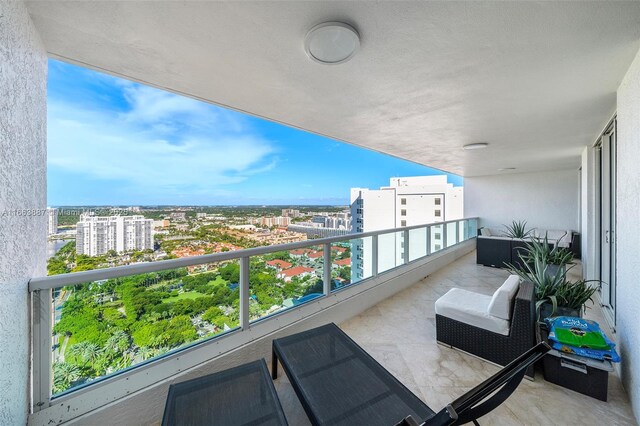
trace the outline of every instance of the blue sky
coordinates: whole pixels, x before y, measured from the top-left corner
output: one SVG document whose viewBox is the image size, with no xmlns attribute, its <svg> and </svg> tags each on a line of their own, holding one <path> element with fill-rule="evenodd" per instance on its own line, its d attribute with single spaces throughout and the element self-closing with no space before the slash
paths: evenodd
<svg viewBox="0 0 640 426">
<path fill-rule="evenodd" d="M 348 204 L 350 187 L 378 188 L 389 184 L 389 177 L 443 174 L 437 170 L 230 110 L 54 60 L 49 60 L 48 105 L 48 204 L 53 206 L 74 205 L 273 205 Z M 462 185 L 462 177 L 448 174 L 450 183 Z"/>
</svg>

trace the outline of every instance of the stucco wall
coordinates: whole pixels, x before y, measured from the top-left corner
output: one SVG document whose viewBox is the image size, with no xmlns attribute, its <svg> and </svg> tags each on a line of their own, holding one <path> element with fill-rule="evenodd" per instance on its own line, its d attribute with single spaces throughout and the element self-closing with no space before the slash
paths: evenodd
<svg viewBox="0 0 640 426">
<path fill-rule="evenodd" d="M 503 225 L 510 224 L 514 220 L 526 220 L 529 227 L 551 230 L 579 230 L 579 170 L 573 170 L 548 172 L 506 174 L 464 178 L 464 203 L 465 217 L 480 217 L 480 226 L 503 229 Z"/>
<path fill-rule="evenodd" d="M 29 277 L 45 273 L 45 259 L 46 223 L 45 216 L 29 217 L 13 215 L 25 209 L 46 209 L 46 54 L 23 3 L 14 1 L 0 1 L 0 367 L 0 425 L 16 425 L 25 424 L 27 419 L 29 382 L 29 312 L 27 285 Z"/>
<path fill-rule="evenodd" d="M 640 51 L 626 75 L 618 91 L 617 102 L 617 150 L 617 229 L 617 298 L 616 323 L 619 341 L 619 347 L 623 361 L 621 365 L 623 382 L 631 400 L 636 418 L 640 420 L 640 286 L 638 280 L 640 276 L 640 257 L 638 253 L 640 248 L 640 93 Z"/>
</svg>

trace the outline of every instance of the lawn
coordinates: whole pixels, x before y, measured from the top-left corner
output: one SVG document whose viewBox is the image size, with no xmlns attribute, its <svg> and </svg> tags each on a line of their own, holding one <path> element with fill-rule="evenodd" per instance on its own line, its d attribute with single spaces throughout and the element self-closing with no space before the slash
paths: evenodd
<svg viewBox="0 0 640 426">
<path fill-rule="evenodd" d="M 162 300 L 166 303 L 173 302 L 183 299 L 197 299 L 195 298 L 206 296 L 206 295 L 196 291 L 187 291 L 189 292 L 184 292 L 179 294 L 179 295 L 171 297 Z"/>
<path fill-rule="evenodd" d="M 171 297 L 167 297 L 167 298 L 162 300 L 162 301 L 167 303 L 171 302 L 175 302 L 182 299 L 196 299 L 199 297 L 207 296 L 205 295 L 207 294 L 203 294 L 196 291 L 185 291 L 184 293 L 180 293 L 179 295 Z"/>
<path fill-rule="evenodd" d="M 213 280 L 209 281 L 209 285 L 225 284 L 225 285 L 229 283 L 225 280 L 219 275 Z"/>
<path fill-rule="evenodd" d="M 164 303 L 168 303 L 177 301 L 183 299 L 195 299 L 199 297 L 208 296 L 206 295 L 194 290 L 190 291 L 184 292 L 176 296 L 170 297 L 162 300 Z M 208 285 L 213 286 L 223 284 L 221 285 L 226 285 L 229 283 L 220 276 L 218 276 L 213 280 L 209 281 Z"/>
</svg>

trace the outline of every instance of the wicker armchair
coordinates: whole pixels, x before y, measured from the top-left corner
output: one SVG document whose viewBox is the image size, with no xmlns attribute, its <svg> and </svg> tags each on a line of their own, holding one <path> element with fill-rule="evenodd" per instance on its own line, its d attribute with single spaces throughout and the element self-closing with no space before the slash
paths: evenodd
<svg viewBox="0 0 640 426">
<path fill-rule="evenodd" d="M 535 345 L 535 306 L 534 285 L 529 282 L 522 282 L 514 300 L 508 335 L 497 333 L 446 317 L 436 314 L 436 338 L 438 342 L 461 350 L 502 366 L 507 365 L 521 354 Z M 533 377 L 533 365 L 527 371 L 527 376 Z"/>
</svg>

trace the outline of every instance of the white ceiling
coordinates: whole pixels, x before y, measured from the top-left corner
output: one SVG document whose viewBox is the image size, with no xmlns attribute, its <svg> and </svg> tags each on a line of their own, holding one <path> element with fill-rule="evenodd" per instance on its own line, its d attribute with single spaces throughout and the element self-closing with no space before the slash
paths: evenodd
<svg viewBox="0 0 640 426">
<path fill-rule="evenodd" d="M 373 2 L 361 1 L 237 2 L 29 1 L 29 11 L 50 55 L 205 100 L 465 176 L 497 174 L 500 167 L 516 167 L 518 172 L 578 168 L 581 148 L 592 142 L 615 110 L 615 91 L 640 45 L 640 2 Z M 332 66 L 321 65 L 307 58 L 303 46 L 305 33 L 315 25 L 332 19 L 352 24 L 361 34 L 361 49 L 348 63 Z M 462 151 L 462 144 L 487 141 L 491 147 L 480 151 Z"/>
</svg>

